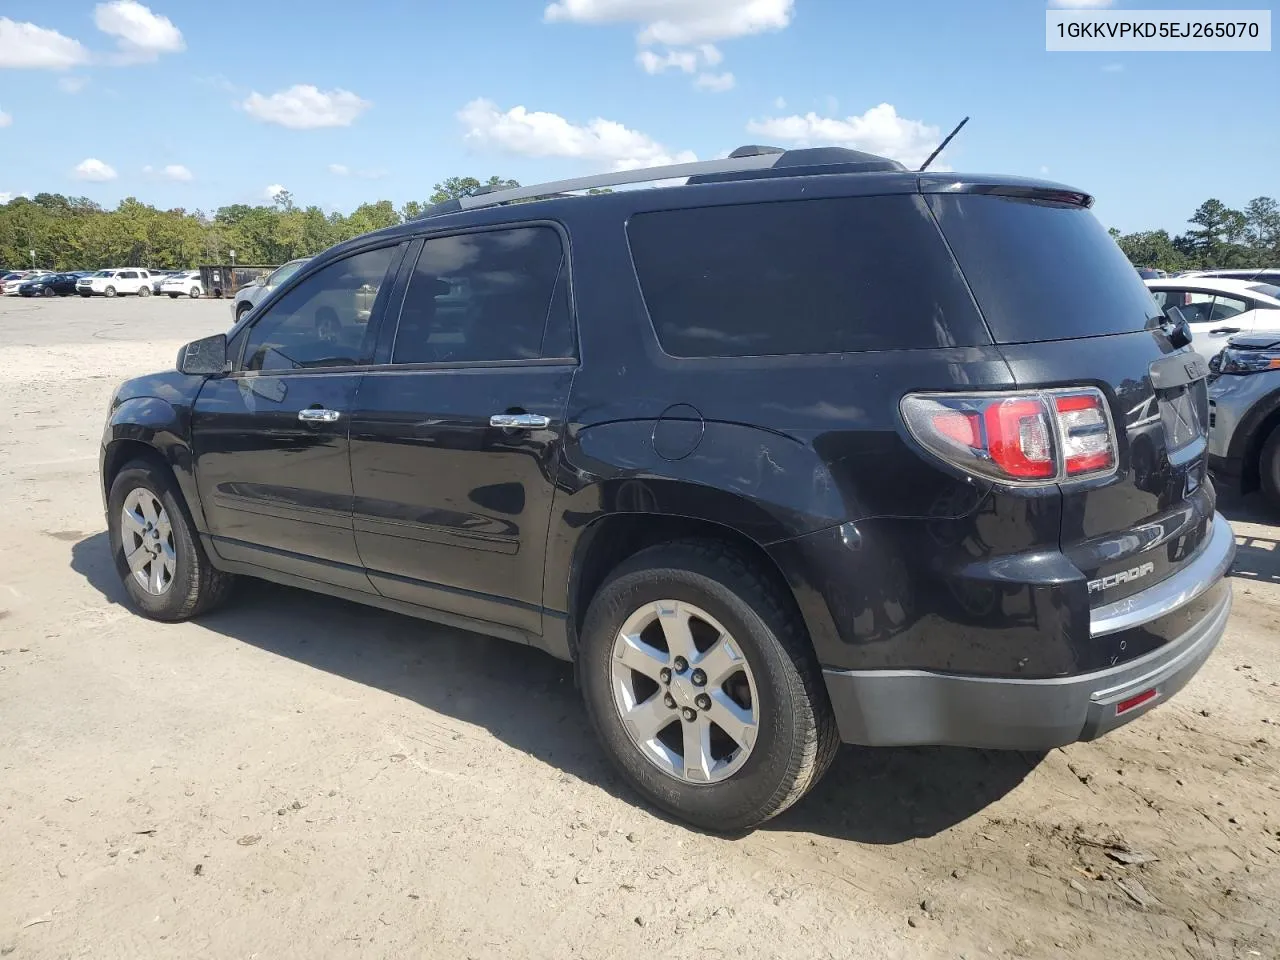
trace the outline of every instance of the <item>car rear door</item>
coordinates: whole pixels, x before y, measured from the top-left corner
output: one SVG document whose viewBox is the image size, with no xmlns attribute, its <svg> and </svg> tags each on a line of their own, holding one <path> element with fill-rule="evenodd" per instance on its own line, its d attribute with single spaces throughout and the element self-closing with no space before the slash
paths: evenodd
<svg viewBox="0 0 1280 960">
<path fill-rule="evenodd" d="M 348 435 L 357 386 L 374 353 L 377 334 L 376 318 L 405 245 L 395 244 L 373 247 L 332 262 L 302 277 L 233 339 L 234 372 L 206 382 L 193 408 L 192 429 L 197 485 L 216 551 L 224 557 L 316 580 L 372 592 L 355 548 L 351 518 L 352 496 Z M 358 295 L 367 284 L 378 293 L 372 315 L 357 310 Z"/>
<path fill-rule="evenodd" d="M 395 330 L 387 323 L 377 363 L 362 379 L 350 432 L 356 546 L 374 585 L 383 595 L 534 634 L 542 632 L 542 580 L 547 530 L 564 427 L 563 417 L 577 364 L 571 326 L 567 245 L 555 224 L 534 224 L 430 237 L 408 256 L 402 275 L 403 297 Z"/>
</svg>

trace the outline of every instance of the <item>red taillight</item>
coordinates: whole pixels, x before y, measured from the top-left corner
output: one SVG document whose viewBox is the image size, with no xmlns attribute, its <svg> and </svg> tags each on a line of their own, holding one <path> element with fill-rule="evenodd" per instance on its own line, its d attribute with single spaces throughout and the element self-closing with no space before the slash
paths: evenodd
<svg viewBox="0 0 1280 960">
<path fill-rule="evenodd" d="M 1046 408 L 1042 400 L 1037 397 L 1033 399 L 1010 398 L 989 404 L 984 411 L 988 449 L 991 457 L 1009 476 L 1022 479 L 1043 479 L 1053 477 L 1056 472 Z"/>
<path fill-rule="evenodd" d="M 1102 475 L 1114 471 L 1118 459 L 1109 409 L 1101 392 L 1094 388 L 1024 392 L 994 392 L 978 394 L 911 394 L 902 399 L 902 415 L 912 435 L 933 453 L 971 473 L 1011 482 L 1040 483 Z"/>
<path fill-rule="evenodd" d="M 1095 392 L 1057 395 L 1054 401 L 1064 457 L 1066 475 L 1072 477 L 1111 469 L 1116 461 L 1108 413 L 1100 395 Z"/>
</svg>

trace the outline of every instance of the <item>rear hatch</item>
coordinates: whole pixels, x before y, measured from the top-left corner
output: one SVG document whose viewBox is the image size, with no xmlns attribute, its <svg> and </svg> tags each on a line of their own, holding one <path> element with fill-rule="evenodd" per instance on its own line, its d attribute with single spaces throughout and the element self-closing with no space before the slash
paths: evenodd
<svg viewBox="0 0 1280 960">
<path fill-rule="evenodd" d="M 1214 493 L 1206 472 L 1207 423 L 1206 363 L 1188 348 L 1175 348 L 1162 328 L 1161 312 L 1134 269 L 1087 207 L 1088 197 L 1064 190 L 947 184 L 937 179 L 929 202 L 976 298 L 988 326 L 1020 387 L 1043 388 L 1083 385 L 1099 387 L 1107 401 L 1116 435 L 1117 469 L 1110 475 L 1060 484 L 1062 506 L 1061 549 L 1086 576 L 1092 609 L 1125 598 L 1174 574 L 1193 558 L 1204 542 L 1214 514 Z"/>
</svg>

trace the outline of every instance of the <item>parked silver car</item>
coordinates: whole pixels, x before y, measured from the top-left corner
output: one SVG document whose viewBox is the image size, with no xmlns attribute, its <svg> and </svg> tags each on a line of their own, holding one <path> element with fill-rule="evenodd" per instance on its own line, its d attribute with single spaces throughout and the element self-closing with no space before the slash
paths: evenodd
<svg viewBox="0 0 1280 960">
<path fill-rule="evenodd" d="M 1280 332 L 1240 334 L 1230 339 L 1227 346 L 1209 362 L 1216 378 L 1209 387 L 1209 463 L 1218 487 L 1244 494 L 1261 489 L 1272 505 L 1280 509 Z"/>
<path fill-rule="evenodd" d="M 233 316 L 237 322 L 250 310 L 265 298 L 280 285 L 294 275 L 311 258 L 299 258 L 283 264 L 266 277 L 242 287 L 236 292 L 231 305 Z"/>
</svg>

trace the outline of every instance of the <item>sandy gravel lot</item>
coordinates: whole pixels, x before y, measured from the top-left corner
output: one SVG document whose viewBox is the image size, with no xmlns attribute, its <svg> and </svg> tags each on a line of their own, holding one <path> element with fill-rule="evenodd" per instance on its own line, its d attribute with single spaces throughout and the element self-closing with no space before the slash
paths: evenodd
<svg viewBox="0 0 1280 960">
<path fill-rule="evenodd" d="M 132 616 L 108 560 L 97 477 L 97 449 L 108 396 L 119 379 L 171 364 L 181 342 L 228 326 L 225 302 L 0 299 L 0 853 L 0 956 L 25 957 L 767 957 L 1280 957 L 1280 564 L 1276 531 L 1257 502 L 1228 508 L 1239 540 L 1235 610 L 1226 639 L 1204 670 L 1176 700 L 1103 741 L 1037 755 L 935 749 L 843 751 L 831 774 L 807 800 L 764 829 L 733 839 L 696 834 L 641 807 L 611 773 L 586 727 L 569 667 L 523 648 L 280 587 L 245 583 L 230 607 L 199 622 L 167 627 Z"/>
</svg>

